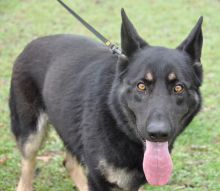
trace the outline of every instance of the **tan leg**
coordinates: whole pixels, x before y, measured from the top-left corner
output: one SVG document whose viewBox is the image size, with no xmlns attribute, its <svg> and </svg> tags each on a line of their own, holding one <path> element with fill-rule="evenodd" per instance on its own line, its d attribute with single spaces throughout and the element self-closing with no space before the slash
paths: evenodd
<svg viewBox="0 0 220 191">
<path fill-rule="evenodd" d="M 22 155 L 22 159 L 21 176 L 18 184 L 17 191 L 32 191 L 33 189 L 32 185 L 35 173 L 35 169 L 36 157 L 38 150 L 39 150 L 44 139 L 47 131 L 47 125 L 46 127 L 47 119 L 47 115 L 43 113 L 39 115 L 38 120 L 37 127 L 37 131 L 30 134 L 26 141 L 22 145 L 18 143 L 18 146 L 20 150 Z"/>
<path fill-rule="evenodd" d="M 87 178 L 85 174 L 85 170 L 79 163 L 76 159 L 76 158 L 71 155 L 71 154 L 67 152 L 66 154 L 65 165 L 66 168 L 72 180 L 76 186 L 79 191 L 88 191 L 88 183 Z"/>
<path fill-rule="evenodd" d="M 33 159 L 22 159 L 22 163 L 21 176 L 18 184 L 17 191 L 31 191 L 33 190 L 32 185 L 34 177 L 35 167 L 35 158 Z"/>
</svg>

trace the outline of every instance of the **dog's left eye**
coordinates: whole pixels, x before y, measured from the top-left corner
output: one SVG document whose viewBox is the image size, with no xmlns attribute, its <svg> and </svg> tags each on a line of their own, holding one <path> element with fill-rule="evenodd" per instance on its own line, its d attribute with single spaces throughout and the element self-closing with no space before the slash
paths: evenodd
<svg viewBox="0 0 220 191">
<path fill-rule="evenodd" d="M 184 86 L 181 84 L 177 84 L 176 86 L 175 84 L 174 91 L 175 93 L 180 94 L 184 92 Z"/>
<path fill-rule="evenodd" d="M 143 82 L 139 82 L 137 85 L 138 90 L 141 91 L 145 91 L 146 90 L 146 86 Z"/>
</svg>

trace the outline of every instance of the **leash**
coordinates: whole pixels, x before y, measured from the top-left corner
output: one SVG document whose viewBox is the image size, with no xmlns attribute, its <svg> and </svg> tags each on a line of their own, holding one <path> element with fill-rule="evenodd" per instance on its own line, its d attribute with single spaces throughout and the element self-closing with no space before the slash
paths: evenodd
<svg viewBox="0 0 220 191">
<path fill-rule="evenodd" d="M 117 54 L 118 55 L 122 54 L 122 52 L 120 48 L 114 44 L 112 43 L 100 33 L 93 27 L 89 24 L 83 19 L 73 10 L 68 7 L 63 1 L 59 0 L 56 0 L 72 15 L 83 25 L 99 39 L 108 47 L 111 49 L 113 54 Z"/>
</svg>

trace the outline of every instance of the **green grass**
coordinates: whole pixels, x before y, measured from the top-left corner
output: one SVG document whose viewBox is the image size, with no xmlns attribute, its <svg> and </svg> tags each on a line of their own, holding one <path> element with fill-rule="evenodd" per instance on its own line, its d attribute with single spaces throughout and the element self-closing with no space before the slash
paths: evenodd
<svg viewBox="0 0 220 191">
<path fill-rule="evenodd" d="M 220 1 L 216 0 L 181 0 L 177 1 L 149 0 L 121 1 L 113 0 L 109 1 L 99 0 L 86 0 L 82 1 L 78 0 L 70 1 L 65 1 L 74 8 L 90 23 L 94 26 L 102 33 L 114 42 L 120 43 L 120 8 L 124 7 L 140 33 L 148 42 L 157 45 L 172 47 L 176 47 L 185 37 L 194 25 L 200 15 L 204 15 L 204 23 L 203 27 L 204 35 L 204 44 L 202 60 L 204 68 L 204 83 L 202 87 L 202 92 L 204 96 L 204 101 L 203 108 L 201 112 L 177 141 L 172 154 L 174 162 L 174 173 L 170 184 L 164 187 L 156 187 L 146 186 L 146 190 L 155 191 L 185 190 L 188 191 L 220 191 L 220 91 L 220 16 L 219 12 L 220 8 Z M 80 34 L 93 37 L 88 31 L 75 20 L 54 0 L 41 1 L 33 0 L 12 0 L 8 1 L 0 1 L 0 191 L 10 191 L 14 190 L 19 177 L 20 165 L 20 155 L 16 148 L 15 142 L 10 132 L 8 102 L 8 94 L 12 65 L 16 57 L 22 50 L 25 45 L 31 40 L 40 36 L 62 33 L 71 33 Z M 38 161 L 38 166 L 40 172 L 35 181 L 35 189 L 38 191 L 52 191 L 73 190 L 71 182 L 62 166 L 63 154 L 63 147 L 61 142 L 57 137 L 53 131 L 45 146 L 39 154 L 52 156 L 50 162 Z"/>
</svg>

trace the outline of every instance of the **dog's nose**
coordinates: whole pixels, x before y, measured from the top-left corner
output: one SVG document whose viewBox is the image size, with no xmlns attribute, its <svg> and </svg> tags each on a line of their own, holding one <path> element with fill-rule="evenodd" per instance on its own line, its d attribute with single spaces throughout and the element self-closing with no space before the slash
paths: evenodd
<svg viewBox="0 0 220 191">
<path fill-rule="evenodd" d="M 152 122 L 148 125 L 147 129 L 147 133 L 150 140 L 150 141 L 159 142 L 163 142 L 168 141 L 171 131 L 170 125 L 166 122 L 160 121 L 156 121 L 158 122 Z"/>
</svg>

